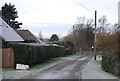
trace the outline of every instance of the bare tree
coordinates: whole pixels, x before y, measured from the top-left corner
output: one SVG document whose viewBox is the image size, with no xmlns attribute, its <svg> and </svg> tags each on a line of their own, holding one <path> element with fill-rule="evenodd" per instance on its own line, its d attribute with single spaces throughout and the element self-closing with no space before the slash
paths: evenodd
<svg viewBox="0 0 120 81">
<path fill-rule="evenodd" d="M 106 32 L 110 25 L 110 22 L 109 24 L 106 16 L 101 16 L 101 17 L 98 21 L 98 26 L 97 31 L 98 33 L 102 33 Z"/>
<path fill-rule="evenodd" d="M 85 50 L 90 50 L 94 42 L 93 39 L 94 41 L 94 32 L 93 25 L 94 27 L 93 20 L 94 19 L 87 19 L 84 17 L 79 17 L 77 18 L 78 22 L 74 25 L 73 26 L 73 33 L 72 31 L 70 35 L 69 33 L 66 37 L 68 39 L 72 38 L 73 39 L 68 41 L 73 41 L 74 44 L 76 48 L 76 49 L 80 50 L 78 49 Z M 72 36 L 74 37 L 71 37 Z"/>
</svg>

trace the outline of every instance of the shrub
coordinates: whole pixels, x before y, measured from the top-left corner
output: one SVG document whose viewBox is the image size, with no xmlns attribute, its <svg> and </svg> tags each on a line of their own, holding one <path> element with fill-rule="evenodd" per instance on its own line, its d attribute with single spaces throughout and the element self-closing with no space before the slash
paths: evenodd
<svg viewBox="0 0 120 81">
<path fill-rule="evenodd" d="M 106 51 L 104 55 L 102 55 L 102 67 L 104 71 L 105 69 L 105 71 L 113 74 L 119 77 L 120 77 L 120 56 L 117 51 L 113 51 L 115 52 L 109 52 L 108 54 Z"/>
<path fill-rule="evenodd" d="M 40 63 L 51 58 L 60 57 L 65 55 L 65 48 L 64 47 L 52 46 L 35 46 L 29 45 L 22 43 L 18 44 L 20 43 L 10 43 L 9 42 L 8 47 L 12 47 L 14 52 L 14 63 L 15 65 L 19 63 L 24 64 L 31 65 Z"/>
<path fill-rule="evenodd" d="M 66 55 L 65 48 L 63 47 L 57 47 L 57 57 L 65 56 Z"/>
<path fill-rule="evenodd" d="M 32 39 L 24 39 L 26 40 L 22 42 L 26 43 L 36 43 L 36 41 Z"/>
</svg>

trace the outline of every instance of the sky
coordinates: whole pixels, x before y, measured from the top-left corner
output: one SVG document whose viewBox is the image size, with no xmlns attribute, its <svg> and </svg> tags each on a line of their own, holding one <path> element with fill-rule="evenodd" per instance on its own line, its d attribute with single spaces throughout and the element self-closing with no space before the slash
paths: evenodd
<svg viewBox="0 0 120 81">
<path fill-rule="evenodd" d="M 96 9 L 97 11 L 97 19 L 99 19 L 102 15 L 106 15 L 108 20 L 108 22 L 113 23 L 113 24 L 118 22 L 118 3 L 120 0 L 0 0 L 0 8 L 6 3 L 10 3 L 15 5 L 15 7 L 18 12 L 18 17 L 19 18 L 15 19 L 24 24 L 20 27 L 23 27 L 20 29 L 27 29 L 31 31 L 31 32 L 37 36 L 38 36 L 38 32 L 39 34 L 40 30 L 44 38 L 49 38 L 53 35 L 51 34 L 58 34 L 59 37 L 63 37 L 67 35 L 70 30 L 71 30 L 73 25 L 77 22 L 77 17 L 81 17 L 92 18 L 94 19 L 94 13 Z"/>
</svg>

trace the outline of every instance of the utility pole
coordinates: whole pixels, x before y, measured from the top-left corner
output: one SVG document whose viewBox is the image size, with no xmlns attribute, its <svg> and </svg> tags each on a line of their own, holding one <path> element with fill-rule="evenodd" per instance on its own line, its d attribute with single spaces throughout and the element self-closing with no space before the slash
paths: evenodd
<svg viewBox="0 0 120 81">
<path fill-rule="evenodd" d="M 76 41 L 75 32 L 75 26 L 73 26 L 73 33 L 74 45 L 76 45 Z"/>
<path fill-rule="evenodd" d="M 95 30 L 94 43 L 94 60 L 96 60 L 96 33 L 97 21 L 97 11 L 95 9 Z"/>
<path fill-rule="evenodd" d="M 77 31 L 77 30 L 76 26 L 73 26 L 73 32 L 74 44 L 76 47 L 76 43 L 77 35 L 76 37 Z"/>
</svg>

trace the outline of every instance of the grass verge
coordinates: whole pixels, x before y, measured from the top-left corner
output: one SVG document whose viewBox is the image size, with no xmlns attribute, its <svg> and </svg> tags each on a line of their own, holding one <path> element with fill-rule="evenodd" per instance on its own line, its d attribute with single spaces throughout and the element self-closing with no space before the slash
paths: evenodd
<svg viewBox="0 0 120 81">
<path fill-rule="evenodd" d="M 28 70 L 36 70 L 49 67 L 50 66 L 54 65 L 60 62 L 61 62 L 61 58 L 74 57 L 79 57 L 83 55 L 79 54 L 75 54 L 73 55 L 67 55 L 63 57 L 50 59 L 51 60 L 46 60 L 45 62 L 38 64 L 37 64 L 30 66 L 30 69 Z M 17 69 L 14 68 L 2 68 L 2 71 L 13 71 Z"/>
<path fill-rule="evenodd" d="M 30 66 L 30 69 L 28 70 L 34 70 L 41 69 L 45 67 L 48 67 L 49 66 L 57 63 L 61 61 L 60 60 L 59 58 L 57 59 L 51 59 L 39 64 L 37 64 Z M 13 71 L 17 69 L 14 68 L 2 68 L 2 71 Z"/>
<path fill-rule="evenodd" d="M 104 71 L 103 70 L 101 67 L 101 61 L 99 60 L 94 61 L 96 60 L 90 60 L 87 64 L 87 66 L 86 64 L 82 71 L 82 79 L 119 79 L 117 77 L 111 74 Z"/>
<path fill-rule="evenodd" d="M 40 64 L 36 64 L 31 66 L 30 69 L 31 70 L 41 69 L 45 67 L 48 67 L 49 66 L 57 63 L 60 62 L 60 59 L 52 59 L 48 60 Z"/>
<path fill-rule="evenodd" d="M 83 56 L 79 53 L 72 55 L 67 55 L 63 57 L 78 57 Z"/>
</svg>

